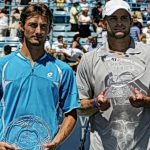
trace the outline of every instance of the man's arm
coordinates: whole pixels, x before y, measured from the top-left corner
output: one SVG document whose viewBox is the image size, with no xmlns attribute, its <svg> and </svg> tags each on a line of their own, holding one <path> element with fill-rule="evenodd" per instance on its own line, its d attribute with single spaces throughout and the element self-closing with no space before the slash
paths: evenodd
<svg viewBox="0 0 150 150">
<path fill-rule="evenodd" d="M 18 149 L 4 142 L 0 142 L 0 150 L 16 150 Z"/>
<path fill-rule="evenodd" d="M 143 101 L 144 101 L 143 106 L 144 107 L 149 107 L 150 109 L 150 97 L 148 96 L 144 96 Z"/>
<path fill-rule="evenodd" d="M 78 115 L 85 116 L 92 116 L 95 112 L 99 111 L 98 108 L 94 107 L 93 103 L 92 105 L 93 99 L 88 100 L 90 99 L 83 99 L 79 102 L 81 103 L 81 108 L 79 108 L 77 112 L 78 112 Z"/>
<path fill-rule="evenodd" d="M 107 110 L 110 106 L 110 104 L 109 100 L 105 97 L 105 93 L 107 90 L 107 88 L 101 92 L 100 93 L 97 97 L 89 100 L 87 99 L 82 99 L 81 102 L 81 107 L 78 112 L 80 116 L 81 115 L 86 115 L 90 116 L 94 114 L 95 112 L 99 111 L 103 111 Z"/>
<path fill-rule="evenodd" d="M 54 138 L 51 142 L 51 143 L 44 146 L 47 148 L 49 149 L 47 150 L 52 150 L 62 143 L 70 134 L 72 131 L 75 125 L 77 120 L 77 116 L 76 109 L 75 109 L 71 111 L 67 113 L 66 113 L 63 121 L 58 131 L 58 132 Z"/>
</svg>

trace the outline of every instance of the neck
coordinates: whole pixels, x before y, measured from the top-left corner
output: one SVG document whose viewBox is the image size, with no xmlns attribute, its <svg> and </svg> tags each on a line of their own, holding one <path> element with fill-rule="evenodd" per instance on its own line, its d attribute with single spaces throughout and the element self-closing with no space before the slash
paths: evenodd
<svg viewBox="0 0 150 150">
<path fill-rule="evenodd" d="M 121 39 L 111 38 L 113 37 L 108 37 L 108 41 L 109 47 L 112 51 L 123 52 L 127 52 L 125 51 L 129 48 L 131 39 L 130 36 L 128 36 L 126 37 Z"/>
<path fill-rule="evenodd" d="M 26 43 L 23 43 L 23 47 L 22 45 L 21 50 L 22 54 L 30 60 L 31 64 L 34 64 L 35 60 L 37 60 L 39 58 L 45 53 L 44 46 L 30 46 L 32 45 L 28 46 L 27 47 Z"/>
</svg>

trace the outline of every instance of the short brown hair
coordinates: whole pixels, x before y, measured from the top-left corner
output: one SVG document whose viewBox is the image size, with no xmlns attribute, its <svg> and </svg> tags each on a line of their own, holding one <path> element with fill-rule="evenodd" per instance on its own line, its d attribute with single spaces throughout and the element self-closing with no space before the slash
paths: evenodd
<svg viewBox="0 0 150 150">
<path fill-rule="evenodd" d="M 20 20 L 23 24 L 24 25 L 26 21 L 27 18 L 31 16 L 40 15 L 46 17 L 47 17 L 49 24 L 49 28 L 51 28 L 52 21 L 53 17 L 52 13 L 48 7 L 43 3 L 35 3 L 37 4 L 32 4 L 28 5 L 25 7 L 23 9 L 21 13 Z"/>
</svg>

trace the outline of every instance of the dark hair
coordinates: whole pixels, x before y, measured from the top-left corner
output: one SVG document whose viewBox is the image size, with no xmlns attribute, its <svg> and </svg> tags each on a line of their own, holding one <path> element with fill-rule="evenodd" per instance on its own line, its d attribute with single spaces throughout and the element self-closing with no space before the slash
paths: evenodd
<svg viewBox="0 0 150 150">
<path fill-rule="evenodd" d="M 65 38 L 61 35 L 60 34 L 57 38 L 58 40 L 62 38 Z"/>
<path fill-rule="evenodd" d="M 20 13 L 19 9 L 17 8 L 15 8 L 13 9 L 14 13 Z"/>
<path fill-rule="evenodd" d="M 79 6 L 79 2 L 74 2 L 76 3 L 73 3 L 74 8 L 75 7 Z"/>
<path fill-rule="evenodd" d="M 25 24 L 27 18 L 31 16 L 40 15 L 45 16 L 43 17 L 47 17 L 49 24 L 49 28 L 51 28 L 52 21 L 53 17 L 52 13 L 48 7 L 43 3 L 35 3 L 37 4 L 32 4 L 28 5 L 25 7 L 24 8 L 21 13 L 20 17 L 20 21 L 24 24 L 23 25 Z"/>
<path fill-rule="evenodd" d="M 24 26 L 25 24 L 25 23 L 28 17 L 32 16 L 39 15 L 46 17 L 47 17 L 48 20 L 47 20 L 49 24 L 49 29 L 51 29 L 51 28 L 53 17 L 51 10 L 43 3 L 35 3 L 37 4 L 32 4 L 28 5 L 25 7 L 23 9 L 20 16 L 20 21 Z M 23 31 L 19 29 L 17 35 L 19 38 L 20 42 L 22 42 L 23 41 L 24 33 Z"/>
<path fill-rule="evenodd" d="M 2 8 L 0 11 L 2 13 L 7 14 L 7 9 L 6 8 Z"/>
<path fill-rule="evenodd" d="M 11 46 L 9 45 L 5 45 L 4 47 L 4 51 L 5 55 L 12 53 L 11 52 Z"/>
<path fill-rule="evenodd" d="M 75 36 L 74 34 L 73 41 L 76 41 L 77 38 L 82 36 L 79 35 L 81 34 L 76 34 Z"/>
<path fill-rule="evenodd" d="M 96 5 L 97 7 L 101 7 L 102 5 L 102 3 L 101 2 L 97 2 Z"/>
</svg>

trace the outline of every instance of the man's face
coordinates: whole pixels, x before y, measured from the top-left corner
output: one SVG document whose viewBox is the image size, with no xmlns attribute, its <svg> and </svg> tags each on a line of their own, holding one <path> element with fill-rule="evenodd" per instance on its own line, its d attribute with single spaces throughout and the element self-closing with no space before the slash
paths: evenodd
<svg viewBox="0 0 150 150">
<path fill-rule="evenodd" d="M 148 24 L 147 27 L 150 31 L 150 24 Z"/>
<path fill-rule="evenodd" d="M 59 43 L 63 43 L 64 39 L 63 41 L 63 37 L 59 38 L 58 41 Z"/>
<path fill-rule="evenodd" d="M 22 29 L 24 33 L 24 37 L 26 41 L 27 42 L 34 46 L 38 46 L 44 43 L 45 43 L 47 35 L 49 32 L 49 24 L 46 17 L 41 16 L 39 15 L 35 15 L 37 16 L 32 16 L 28 18 L 27 19 L 24 26 L 22 24 Z"/>
<path fill-rule="evenodd" d="M 91 40 L 92 45 L 97 45 L 97 41 L 94 37 L 92 41 Z"/>
<path fill-rule="evenodd" d="M 103 10 L 101 6 L 98 6 L 97 9 L 99 12 L 102 12 Z"/>
<path fill-rule="evenodd" d="M 129 14 L 126 10 L 122 9 L 119 9 L 110 16 L 107 16 L 106 19 L 106 25 L 108 33 L 108 35 L 117 39 L 120 39 L 126 37 L 128 34 L 129 36 L 131 24 L 131 18 Z"/>
</svg>

